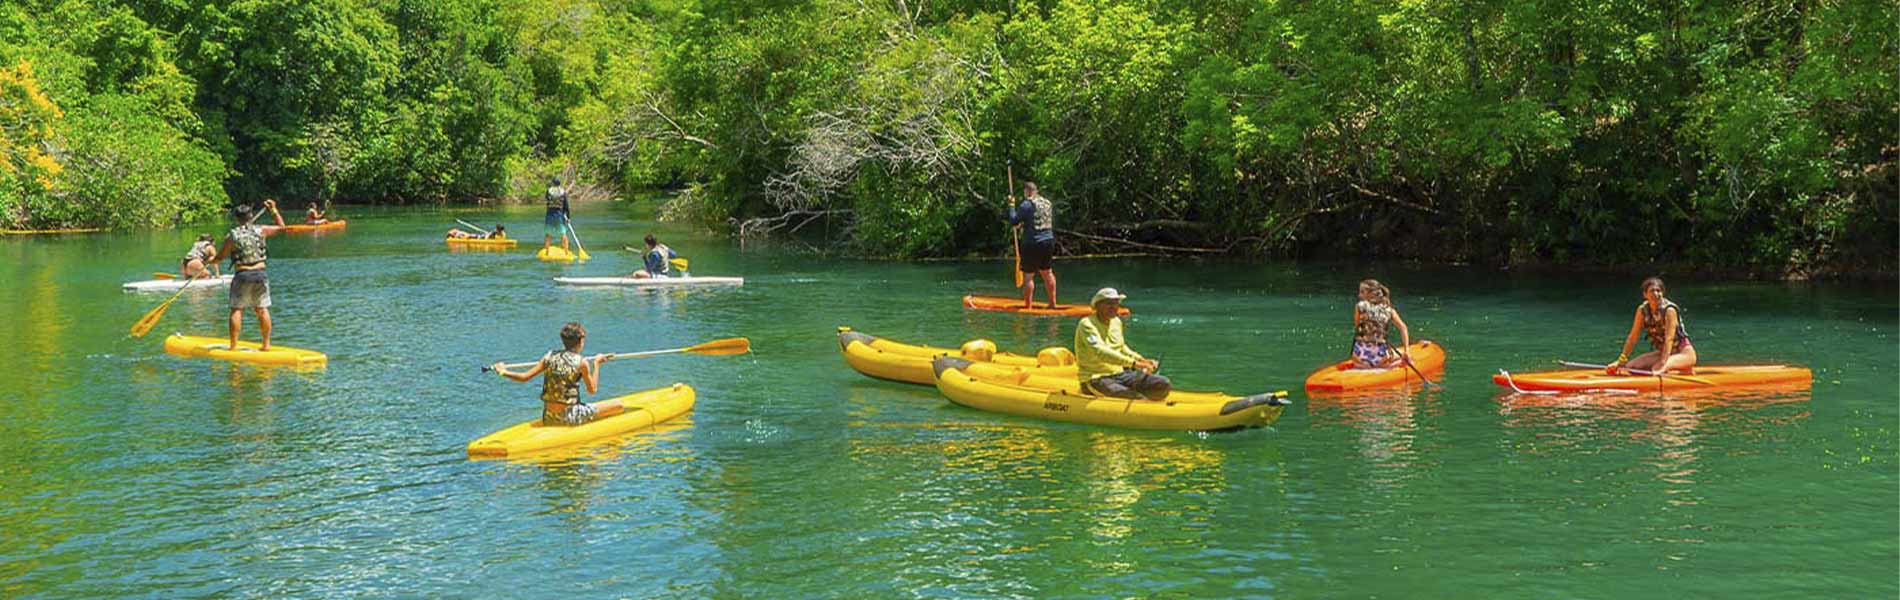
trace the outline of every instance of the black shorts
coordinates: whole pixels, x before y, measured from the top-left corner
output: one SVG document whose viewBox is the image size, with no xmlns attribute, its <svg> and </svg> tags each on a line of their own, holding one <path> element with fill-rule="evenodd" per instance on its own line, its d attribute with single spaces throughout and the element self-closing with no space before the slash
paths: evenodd
<svg viewBox="0 0 1900 600">
<path fill-rule="evenodd" d="M 1038 242 L 1030 240 L 1023 240 L 1019 245 L 1020 259 L 1020 270 L 1025 273 L 1032 273 L 1052 268 L 1053 263 L 1054 241 Z"/>
</svg>

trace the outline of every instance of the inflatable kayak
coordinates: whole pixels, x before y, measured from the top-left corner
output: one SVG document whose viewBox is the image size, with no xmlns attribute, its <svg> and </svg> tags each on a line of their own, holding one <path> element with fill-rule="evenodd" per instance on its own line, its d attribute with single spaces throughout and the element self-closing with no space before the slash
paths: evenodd
<svg viewBox="0 0 1900 600">
<path fill-rule="evenodd" d="M 638 287 L 661 286 L 710 285 L 743 285 L 744 279 L 739 277 L 696 276 L 686 276 L 682 277 L 664 277 L 642 278 L 618 277 L 557 277 L 553 280 L 558 284 L 574 286 L 629 286 Z"/>
<path fill-rule="evenodd" d="M 518 240 L 511 238 L 459 238 L 449 237 L 443 239 L 449 248 L 494 248 L 498 249 L 513 248 L 518 246 Z"/>
<path fill-rule="evenodd" d="M 165 339 L 164 349 L 167 353 L 187 357 L 199 357 L 238 362 L 261 364 L 305 367 L 327 365 L 327 356 L 318 352 L 275 345 L 268 351 L 258 351 L 259 343 L 240 340 L 238 350 L 234 351 L 228 348 L 228 339 L 175 334 Z"/>
<path fill-rule="evenodd" d="M 1441 379 L 1444 370 L 1445 354 L 1442 346 L 1430 341 L 1418 341 L 1407 347 L 1407 352 L 1418 372 L 1403 365 L 1387 369 L 1356 368 L 1350 359 L 1316 370 L 1306 379 L 1305 389 L 1309 391 L 1344 391 L 1399 386 L 1420 382 L 1419 372 L 1434 379 Z"/>
<path fill-rule="evenodd" d="M 668 387 L 632 393 L 611 399 L 622 404 L 625 411 L 577 426 L 547 426 L 538 418 L 492 433 L 467 444 L 467 454 L 471 458 L 509 457 L 616 436 L 670 420 L 689 411 L 695 403 L 695 389 L 683 383 L 676 383 Z"/>
<path fill-rule="evenodd" d="M 540 260 L 554 262 L 569 262 L 573 261 L 577 258 L 575 254 L 564 248 L 553 246 L 547 246 L 537 252 L 536 257 Z M 591 260 L 591 255 L 582 249 L 577 257 L 581 260 Z"/>
<path fill-rule="evenodd" d="M 337 220 L 315 225 L 303 223 L 290 224 L 286 225 L 281 229 L 286 232 L 296 233 L 303 232 L 315 232 L 337 230 L 344 229 L 347 225 L 347 220 Z"/>
<path fill-rule="evenodd" d="M 1015 313 L 1036 316 L 1055 316 L 1084 317 L 1092 314 L 1092 309 L 1089 305 L 1059 304 L 1054 309 L 1048 308 L 1046 304 L 1040 301 L 1033 303 L 1031 308 L 1024 308 L 1020 296 L 1015 298 L 995 296 L 967 295 L 963 297 L 963 305 L 968 309 Z M 1124 305 L 1117 313 L 1122 316 L 1130 315 L 1130 310 Z"/>
<path fill-rule="evenodd" d="M 1689 391 L 1715 389 L 1797 385 L 1806 386 L 1812 383 L 1812 374 L 1808 368 L 1782 365 L 1762 365 L 1758 366 L 1697 366 L 1692 374 L 1640 375 L 1609 375 L 1600 370 L 1589 369 L 1523 373 L 1501 373 L 1491 376 L 1497 385 L 1524 390 L 1582 391 L 1586 390 Z"/>
<path fill-rule="evenodd" d="M 1046 419 L 1125 428 L 1180 430 L 1222 430 L 1267 426 L 1277 421 L 1288 402 L 1283 391 L 1239 397 L 1217 392 L 1174 391 L 1164 400 L 1134 400 L 1083 393 L 1075 376 L 1057 377 L 1021 372 L 1010 374 L 982 374 L 969 372 L 970 361 L 948 356 L 932 360 L 933 372 L 938 389 L 954 403 L 979 410 Z"/>
<path fill-rule="evenodd" d="M 838 339 L 845 362 L 855 370 L 869 377 L 931 386 L 935 381 L 930 361 L 940 356 L 954 356 L 1007 371 L 1028 370 L 1060 377 L 1075 378 L 1076 368 L 1071 357 L 1066 360 L 1067 364 L 1062 364 L 1070 352 L 1048 352 L 1050 364 L 1045 365 L 1038 356 L 1028 356 L 1003 352 L 992 352 L 985 360 L 977 361 L 975 356 L 964 355 L 963 350 L 901 343 L 854 331 L 848 327 L 838 327 Z"/>
<path fill-rule="evenodd" d="M 122 289 L 128 291 L 175 291 L 184 287 L 191 280 L 181 279 L 161 279 L 130 282 L 122 285 Z M 220 277 L 208 277 L 200 279 L 191 285 L 192 289 L 209 288 L 229 285 L 233 275 L 224 275 Z"/>
</svg>

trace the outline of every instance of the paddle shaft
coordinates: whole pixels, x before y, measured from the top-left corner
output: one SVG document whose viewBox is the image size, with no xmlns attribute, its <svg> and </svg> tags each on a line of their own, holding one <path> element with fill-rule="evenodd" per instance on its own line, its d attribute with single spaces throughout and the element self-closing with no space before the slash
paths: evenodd
<svg viewBox="0 0 1900 600">
<path fill-rule="evenodd" d="M 1429 388 L 1442 390 L 1443 386 L 1428 379 L 1411 361 L 1408 354 L 1402 354 L 1402 361 L 1415 375 L 1419 376 L 1422 382 Z"/>
<path fill-rule="evenodd" d="M 458 218 L 459 219 L 455 219 L 457 223 L 471 228 L 485 235 L 491 235 L 490 232 L 478 226 L 469 223 Z"/>
<path fill-rule="evenodd" d="M 672 349 L 624 353 L 607 353 L 612 355 L 607 361 L 629 358 L 685 353 L 696 353 L 716 355 L 745 353 L 750 351 L 750 341 L 742 337 L 716 340 L 689 347 Z M 501 365 L 506 368 L 515 369 L 531 367 L 540 361 Z M 605 354 L 596 354 L 583 360 L 592 360 L 606 356 Z M 481 368 L 484 372 L 493 370 L 492 365 Z"/>
<path fill-rule="evenodd" d="M 1648 376 L 1665 377 L 1709 385 L 1713 385 L 1713 382 L 1703 378 L 1630 368 L 1624 367 L 1629 373 L 1641 376 Z M 1572 367 L 1590 369 L 1603 370 L 1608 369 L 1608 365 L 1594 364 L 1559 360 L 1559 364 Z"/>
<path fill-rule="evenodd" d="M 564 211 L 562 215 L 567 228 L 567 233 L 573 237 L 576 246 L 579 251 L 575 254 L 578 261 L 582 255 L 586 254 L 584 245 L 579 237 L 577 232 L 572 225 L 570 216 Z"/>
</svg>

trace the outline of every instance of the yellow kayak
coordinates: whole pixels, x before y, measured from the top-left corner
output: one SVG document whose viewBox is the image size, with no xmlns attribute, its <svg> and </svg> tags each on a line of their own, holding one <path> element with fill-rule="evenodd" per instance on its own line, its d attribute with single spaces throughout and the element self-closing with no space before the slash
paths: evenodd
<svg viewBox="0 0 1900 600">
<path fill-rule="evenodd" d="M 175 334 L 166 338 L 163 350 L 176 356 L 209 358 L 213 359 L 260 364 L 305 367 L 327 365 L 327 356 L 319 352 L 275 345 L 268 351 L 259 351 L 260 343 L 239 340 L 237 351 L 231 350 L 228 345 L 228 339 Z"/>
<path fill-rule="evenodd" d="M 1010 374 L 970 372 L 968 360 L 946 356 L 933 360 L 934 379 L 939 390 L 954 403 L 976 409 L 1014 415 L 1114 427 L 1174 430 L 1228 430 L 1272 425 L 1281 416 L 1287 403 L 1285 390 L 1240 397 L 1218 392 L 1173 391 L 1165 400 L 1134 400 L 1083 393 L 1076 376 L 1056 377 L 1021 372 Z"/>
<path fill-rule="evenodd" d="M 548 246 L 537 252 L 536 256 L 540 261 L 561 262 L 570 262 L 576 260 L 577 256 L 569 250 L 555 246 Z M 578 259 L 583 261 L 591 259 L 591 255 L 582 249 L 578 255 Z"/>
<path fill-rule="evenodd" d="M 444 238 L 447 246 L 451 248 L 480 248 L 487 249 L 491 248 L 500 249 L 513 248 L 517 246 L 519 241 L 512 238 L 459 238 L 450 237 Z"/>
<path fill-rule="evenodd" d="M 619 402 L 626 408 L 623 412 L 577 426 L 547 426 L 538 418 L 487 435 L 468 444 L 467 453 L 470 458 L 509 457 L 616 436 L 664 422 L 686 413 L 694 406 L 696 394 L 694 388 L 682 383 L 676 383 L 669 387 L 636 392 L 611 399 Z"/>
<path fill-rule="evenodd" d="M 935 381 L 931 367 L 931 360 L 941 356 L 955 356 L 971 360 L 981 365 L 997 367 L 1008 367 L 1007 371 L 1024 370 L 1074 379 L 1077 370 L 1071 358 L 1067 364 L 1044 365 L 1037 357 L 996 351 L 985 360 L 966 355 L 959 349 L 944 348 L 922 345 L 905 344 L 855 331 L 848 327 L 838 327 L 838 338 L 841 350 L 847 364 L 862 374 L 876 378 L 931 386 Z"/>
</svg>

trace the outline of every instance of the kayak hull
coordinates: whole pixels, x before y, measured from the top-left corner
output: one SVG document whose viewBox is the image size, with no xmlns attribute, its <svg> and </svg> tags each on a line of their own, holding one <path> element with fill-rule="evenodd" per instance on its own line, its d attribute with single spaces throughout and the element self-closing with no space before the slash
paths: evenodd
<svg viewBox="0 0 1900 600">
<path fill-rule="evenodd" d="M 1002 375 L 968 372 L 969 361 L 953 357 L 942 357 L 933 361 L 934 383 L 952 403 L 984 411 L 1051 420 L 1121 428 L 1171 430 L 1226 430 L 1270 426 L 1278 420 L 1288 402 L 1283 391 L 1240 397 L 1218 392 L 1173 391 L 1165 400 L 1133 400 L 1082 393 L 1076 376 L 1061 378 L 1025 373 Z"/>
<path fill-rule="evenodd" d="M 336 220 L 327 222 L 322 224 L 314 225 L 301 223 L 285 225 L 281 230 L 291 233 L 300 233 L 317 232 L 339 230 L 346 228 L 347 224 L 347 220 Z"/>
<path fill-rule="evenodd" d="M 319 352 L 275 345 L 268 351 L 258 351 L 260 344 L 243 340 L 238 343 L 239 349 L 235 351 L 227 347 L 228 339 L 175 334 L 166 338 L 163 349 L 168 353 L 179 356 L 271 365 L 303 367 L 323 366 L 327 364 L 327 356 Z"/>
<path fill-rule="evenodd" d="M 740 277 L 696 276 L 688 277 L 666 277 L 644 278 L 614 277 L 554 277 L 555 283 L 563 285 L 602 287 L 608 286 L 621 287 L 691 286 L 696 285 L 744 285 L 744 279 Z"/>
<path fill-rule="evenodd" d="M 152 280 L 130 282 L 123 285 L 122 289 L 128 291 L 175 291 L 185 287 L 190 280 L 182 279 L 158 279 Z M 233 275 L 225 275 L 220 277 L 208 277 L 199 279 L 190 286 L 194 289 L 203 288 L 209 288 L 229 285 Z"/>
<path fill-rule="evenodd" d="M 517 239 L 507 238 L 488 239 L 478 238 L 444 238 L 445 244 L 450 248 L 507 249 L 517 247 L 519 243 Z"/>
<path fill-rule="evenodd" d="M 935 381 L 931 365 L 932 360 L 941 356 L 961 356 L 960 350 L 954 349 L 901 343 L 840 327 L 838 333 L 840 348 L 846 363 L 861 374 L 875 378 L 922 385 L 933 385 Z M 1003 352 L 997 352 L 976 367 L 1010 371 L 1027 370 L 1054 376 L 1072 378 L 1076 376 L 1075 364 L 1043 366 L 1036 357 Z"/>
<path fill-rule="evenodd" d="M 1608 375 L 1601 370 L 1587 369 L 1524 373 L 1496 374 L 1491 377 L 1497 385 L 1509 387 L 1513 384 L 1521 390 L 1578 391 L 1592 390 L 1685 391 L 1736 388 L 1810 386 L 1813 374 L 1807 368 L 1782 365 L 1745 366 L 1697 366 L 1694 373 L 1664 376 L 1646 375 Z"/>
<path fill-rule="evenodd" d="M 963 305 L 969 309 L 1012 313 L 1035 316 L 1050 316 L 1083 317 L 1089 316 L 1093 311 L 1089 305 L 1059 304 L 1054 309 L 1046 308 L 1046 304 L 1039 301 L 1033 304 L 1031 308 L 1024 308 L 1020 296 L 1015 298 L 996 296 L 967 295 L 963 297 Z M 1127 306 L 1122 306 L 1117 314 L 1124 316 L 1131 314 Z"/>
<path fill-rule="evenodd" d="M 571 262 L 577 259 L 582 260 L 591 260 L 591 255 L 583 250 L 577 255 L 570 251 L 556 246 L 547 246 L 537 252 L 536 255 L 537 259 L 550 262 Z"/>
<path fill-rule="evenodd" d="M 1305 383 L 1305 390 L 1319 392 L 1331 392 L 1404 386 L 1421 382 L 1420 373 L 1433 380 L 1442 379 L 1446 356 L 1442 345 L 1424 339 L 1406 347 L 1407 353 L 1418 373 L 1402 365 L 1396 368 L 1384 369 L 1355 368 L 1353 362 L 1349 359 L 1319 369 L 1310 374 Z"/>
<path fill-rule="evenodd" d="M 495 432 L 469 443 L 466 450 L 470 458 L 496 458 L 516 456 L 608 438 L 642 429 L 670 420 L 688 412 L 695 405 L 696 393 L 693 387 L 676 382 L 672 386 L 637 392 L 613 398 L 625 407 L 623 412 L 577 426 L 547 426 L 538 418 Z"/>
</svg>

